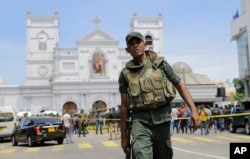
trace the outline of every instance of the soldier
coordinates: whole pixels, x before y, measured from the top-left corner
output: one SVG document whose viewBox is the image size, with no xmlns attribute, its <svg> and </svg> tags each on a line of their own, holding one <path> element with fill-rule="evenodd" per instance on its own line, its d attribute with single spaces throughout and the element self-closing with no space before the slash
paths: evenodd
<svg viewBox="0 0 250 159">
<path fill-rule="evenodd" d="M 137 159 L 150 159 L 154 158 L 167 159 L 172 159 L 173 153 L 170 135 L 171 107 L 169 102 L 175 97 L 175 91 L 174 87 L 176 88 L 181 96 L 190 108 L 191 110 L 191 118 L 193 122 L 195 131 L 199 126 L 200 120 L 195 105 L 191 96 L 185 85 L 177 75 L 173 71 L 170 65 L 162 58 L 157 56 L 156 52 L 150 51 L 145 51 L 147 45 L 142 34 L 138 32 L 131 32 L 125 37 L 127 46 L 126 51 L 134 58 L 127 63 L 125 68 L 122 69 L 119 78 L 119 89 L 121 97 L 121 147 L 126 154 L 130 145 L 130 134 L 127 133 L 129 128 L 128 122 L 127 121 L 130 117 L 132 121 L 132 129 L 131 127 L 132 140 L 131 144 L 133 157 Z"/>
<path fill-rule="evenodd" d="M 117 134 L 118 136 L 117 131 L 118 124 L 119 114 L 115 109 L 115 107 L 112 107 L 112 109 L 110 113 L 109 114 L 109 118 L 108 116 L 109 122 L 109 126 L 110 140 L 112 140 L 112 135 L 114 132 L 115 136 L 115 139 L 118 139 Z"/>
</svg>

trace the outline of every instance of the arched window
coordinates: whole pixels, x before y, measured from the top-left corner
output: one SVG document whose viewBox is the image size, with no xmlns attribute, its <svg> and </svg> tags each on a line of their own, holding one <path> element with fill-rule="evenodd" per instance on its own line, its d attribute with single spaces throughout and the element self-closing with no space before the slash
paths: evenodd
<svg viewBox="0 0 250 159">
<path fill-rule="evenodd" d="M 39 50 L 47 50 L 47 42 L 49 37 L 47 33 L 46 33 L 42 30 L 38 35 L 37 37 L 39 42 Z"/>
<path fill-rule="evenodd" d="M 148 50 L 153 50 L 153 40 L 151 36 L 149 35 L 148 34 L 145 38 L 145 42 L 146 42 L 148 46 Z"/>
<path fill-rule="evenodd" d="M 149 45 L 153 45 L 153 41 L 151 36 L 147 35 L 145 38 L 145 40 L 148 46 Z"/>
</svg>

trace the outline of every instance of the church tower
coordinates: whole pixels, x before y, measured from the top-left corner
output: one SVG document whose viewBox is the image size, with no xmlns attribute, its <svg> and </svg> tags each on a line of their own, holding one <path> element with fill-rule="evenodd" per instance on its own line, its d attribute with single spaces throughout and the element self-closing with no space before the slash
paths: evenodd
<svg viewBox="0 0 250 159">
<path fill-rule="evenodd" d="M 27 43 L 26 70 L 26 85 L 41 84 L 49 84 L 50 79 L 53 75 L 53 64 L 54 66 L 53 59 L 54 49 L 59 43 L 59 17 L 57 11 L 51 16 L 35 16 L 28 12 L 26 17 L 27 25 Z"/>
<path fill-rule="evenodd" d="M 164 56 L 164 42 L 163 23 L 163 18 L 161 13 L 158 14 L 158 17 L 139 17 L 135 12 L 133 16 L 131 19 L 130 23 L 131 31 L 136 31 L 141 32 L 144 36 L 146 42 L 148 46 L 148 50 L 152 50 L 156 52 L 158 55 L 163 56 Z"/>
</svg>

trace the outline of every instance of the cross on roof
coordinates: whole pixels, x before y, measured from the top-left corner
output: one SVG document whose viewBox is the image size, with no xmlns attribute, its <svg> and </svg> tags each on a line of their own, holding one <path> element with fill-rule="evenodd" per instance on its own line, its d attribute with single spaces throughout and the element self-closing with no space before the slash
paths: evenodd
<svg viewBox="0 0 250 159">
<path fill-rule="evenodd" d="M 98 17 L 98 16 L 94 19 L 94 24 L 95 22 L 97 29 L 98 27 L 98 26 L 101 21 Z"/>
</svg>

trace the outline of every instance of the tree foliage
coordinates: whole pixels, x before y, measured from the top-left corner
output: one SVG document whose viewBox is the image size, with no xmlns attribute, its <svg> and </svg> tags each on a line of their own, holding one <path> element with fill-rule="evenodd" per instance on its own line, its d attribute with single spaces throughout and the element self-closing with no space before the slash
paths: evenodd
<svg viewBox="0 0 250 159">
<path fill-rule="evenodd" d="M 235 100 L 238 101 L 236 100 L 240 100 L 244 98 L 245 98 L 245 89 L 243 81 L 239 80 L 238 78 L 234 78 L 233 81 L 234 86 L 236 91 L 236 93 L 234 97 Z"/>
</svg>

